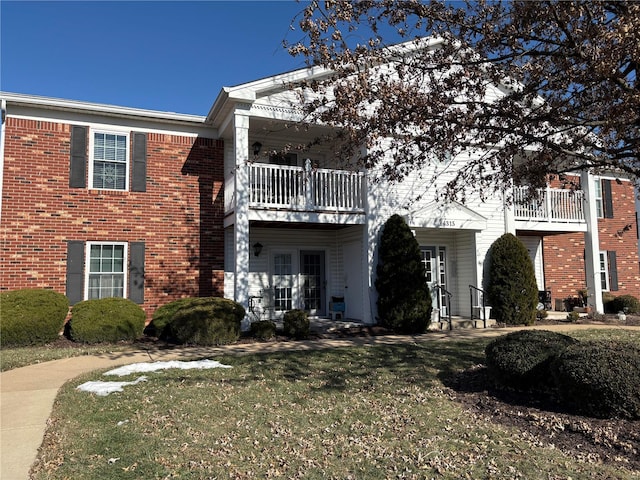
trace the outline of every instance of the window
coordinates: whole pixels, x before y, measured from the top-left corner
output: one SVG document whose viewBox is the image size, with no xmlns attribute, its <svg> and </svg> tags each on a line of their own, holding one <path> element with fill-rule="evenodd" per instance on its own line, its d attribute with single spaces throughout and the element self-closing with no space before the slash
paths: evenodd
<svg viewBox="0 0 640 480">
<path fill-rule="evenodd" d="M 594 193 L 596 206 L 597 216 L 599 218 L 604 218 L 604 210 L 602 192 L 602 183 L 601 179 L 595 179 L 595 191 Z"/>
<path fill-rule="evenodd" d="M 617 291 L 619 288 L 618 284 L 617 261 L 616 251 L 599 251 L 599 267 L 601 283 L 601 287 L 603 291 Z"/>
<path fill-rule="evenodd" d="M 600 273 L 601 287 L 602 291 L 609 291 L 609 276 L 608 269 L 607 252 L 602 250 L 599 254 L 599 269 Z"/>
<path fill-rule="evenodd" d="M 597 216 L 599 218 L 614 218 L 613 211 L 612 192 L 611 179 L 603 179 L 597 178 L 594 180 L 595 184 L 595 188 L 594 193 Z"/>
<path fill-rule="evenodd" d="M 94 131 L 92 137 L 90 170 L 91 188 L 99 189 L 120 190 L 128 190 L 129 153 L 129 138 L 128 134 L 108 132 Z"/>
<path fill-rule="evenodd" d="M 85 298 L 90 299 L 97 299 L 111 297 L 126 297 L 125 287 L 126 283 L 127 249 L 127 243 L 101 243 L 87 242 L 87 249 L 86 289 Z"/>
</svg>

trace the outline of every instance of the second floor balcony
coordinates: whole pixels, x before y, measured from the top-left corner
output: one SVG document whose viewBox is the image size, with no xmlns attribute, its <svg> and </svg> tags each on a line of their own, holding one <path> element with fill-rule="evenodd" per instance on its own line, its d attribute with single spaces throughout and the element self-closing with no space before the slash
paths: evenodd
<svg viewBox="0 0 640 480">
<path fill-rule="evenodd" d="M 250 219 L 271 220 L 286 220 L 288 215 L 293 220 L 292 214 L 297 214 L 295 218 L 311 219 L 321 215 L 325 222 L 329 215 L 363 215 L 365 210 L 366 196 L 366 178 L 364 172 L 318 168 L 314 168 L 308 160 L 304 167 L 261 163 L 252 163 L 241 168 L 246 168 L 248 206 L 250 213 Z M 225 213 L 229 214 L 235 211 L 238 199 L 234 174 L 225 179 Z"/>
<path fill-rule="evenodd" d="M 533 229 L 563 231 L 584 231 L 586 227 L 586 221 L 584 203 L 584 191 L 552 188 L 538 189 L 533 199 L 527 187 L 515 187 L 514 192 L 513 204 L 515 221 L 519 229 Z"/>
</svg>

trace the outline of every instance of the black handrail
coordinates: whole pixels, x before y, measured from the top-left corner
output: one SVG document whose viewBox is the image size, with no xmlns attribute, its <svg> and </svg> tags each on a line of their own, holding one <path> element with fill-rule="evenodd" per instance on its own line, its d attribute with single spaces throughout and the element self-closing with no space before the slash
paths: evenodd
<svg viewBox="0 0 640 480">
<path fill-rule="evenodd" d="M 445 305 L 447 313 L 447 319 L 449 330 L 452 330 L 451 305 L 452 293 L 445 289 L 443 285 L 437 285 L 436 283 L 435 288 L 437 289 L 438 293 L 437 297 L 438 301 L 438 319 L 440 323 L 442 320 L 441 312 L 442 308 L 442 304 L 440 292 L 444 293 L 445 297 L 446 305 Z"/>
<path fill-rule="evenodd" d="M 477 306 L 481 308 L 481 316 L 479 313 L 478 319 L 483 320 L 484 328 L 487 328 L 486 307 L 486 292 L 479 288 L 469 284 L 470 296 L 470 302 L 471 318 L 472 322 L 475 318 L 474 313 L 474 293 L 477 295 L 479 292 L 482 300 L 481 305 Z"/>
</svg>

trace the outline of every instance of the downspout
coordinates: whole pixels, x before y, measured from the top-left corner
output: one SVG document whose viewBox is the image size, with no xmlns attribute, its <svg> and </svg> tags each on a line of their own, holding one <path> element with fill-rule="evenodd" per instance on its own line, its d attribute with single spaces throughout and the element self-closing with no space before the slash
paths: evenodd
<svg viewBox="0 0 640 480">
<path fill-rule="evenodd" d="M 6 126 L 5 128 L 6 114 L 6 100 L 1 98 L 0 103 L 0 113 L 1 117 L 0 134 L 0 223 L 1 225 L 2 213 L 3 182 L 4 180 L 4 162 L 5 140 L 5 134 Z"/>
</svg>

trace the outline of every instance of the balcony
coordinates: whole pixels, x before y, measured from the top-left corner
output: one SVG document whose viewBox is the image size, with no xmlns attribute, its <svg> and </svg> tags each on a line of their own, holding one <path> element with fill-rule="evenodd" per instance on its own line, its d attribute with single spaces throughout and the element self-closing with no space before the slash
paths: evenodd
<svg viewBox="0 0 640 480">
<path fill-rule="evenodd" d="M 250 220 L 319 221 L 326 221 L 329 215 L 333 216 L 340 215 L 345 219 L 354 215 L 363 217 L 366 198 L 366 178 L 364 172 L 314 168 L 308 160 L 304 167 L 257 163 L 247 164 L 246 169 L 248 188 L 248 201 Z M 234 174 L 225 180 L 225 213 L 228 215 L 235 211 L 237 199 Z M 363 223 L 363 219 L 354 223 Z M 291 216 L 292 212 L 298 215 Z"/>
<path fill-rule="evenodd" d="M 515 187 L 514 192 L 514 215 L 517 229 L 523 229 L 557 231 L 586 231 L 586 222 L 584 204 L 584 192 L 580 190 L 557 189 L 549 187 L 537 190 L 537 198 L 533 199 L 529 198 L 529 189 L 525 187 Z"/>
</svg>

